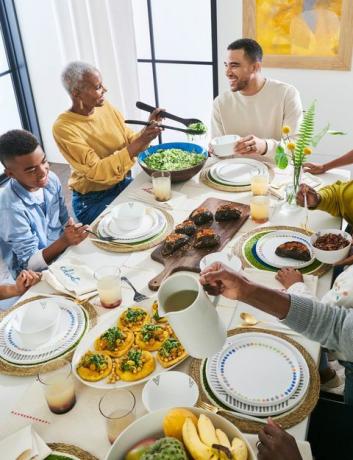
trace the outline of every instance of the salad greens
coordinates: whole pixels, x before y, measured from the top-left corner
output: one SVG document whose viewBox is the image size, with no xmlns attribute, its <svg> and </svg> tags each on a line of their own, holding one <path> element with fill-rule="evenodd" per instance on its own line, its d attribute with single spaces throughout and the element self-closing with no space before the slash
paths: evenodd
<svg viewBox="0 0 353 460">
<path fill-rule="evenodd" d="M 192 152 L 188 152 L 181 149 L 177 149 L 159 149 L 153 154 L 145 158 L 144 162 L 150 169 L 169 171 L 180 170 L 189 168 L 199 164 L 206 158 L 203 155 Z"/>
<path fill-rule="evenodd" d="M 205 124 L 201 122 L 195 122 L 197 123 L 192 123 L 186 127 L 191 130 L 197 131 L 197 134 L 195 135 L 201 135 L 206 133 L 207 132 L 207 128 Z"/>
</svg>

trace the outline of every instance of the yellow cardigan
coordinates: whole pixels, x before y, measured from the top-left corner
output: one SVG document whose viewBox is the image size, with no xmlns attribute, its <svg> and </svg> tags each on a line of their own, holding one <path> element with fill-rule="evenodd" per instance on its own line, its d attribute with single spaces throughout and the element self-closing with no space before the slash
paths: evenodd
<svg viewBox="0 0 353 460">
<path fill-rule="evenodd" d="M 106 100 L 102 107 L 96 107 L 92 115 L 86 116 L 70 112 L 65 112 L 59 115 L 53 126 L 53 134 L 60 151 L 71 166 L 71 176 L 69 180 L 69 187 L 83 194 L 95 191 L 102 191 L 110 188 L 122 180 L 132 167 L 134 162 L 130 157 L 126 147 L 139 135 L 127 127 L 121 114 Z"/>
<path fill-rule="evenodd" d="M 320 203 L 316 208 L 327 212 L 334 216 L 341 217 L 345 219 L 349 224 L 353 224 L 353 181 L 345 182 L 337 181 L 337 182 L 321 189 L 319 192 L 321 199 Z"/>
</svg>

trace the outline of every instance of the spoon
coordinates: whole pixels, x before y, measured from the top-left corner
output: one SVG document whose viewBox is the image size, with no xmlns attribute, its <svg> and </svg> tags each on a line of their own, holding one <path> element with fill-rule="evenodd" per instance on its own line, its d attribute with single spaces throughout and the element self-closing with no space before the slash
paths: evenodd
<svg viewBox="0 0 353 460">
<path fill-rule="evenodd" d="M 168 118 L 181 123 L 187 126 L 194 123 L 202 123 L 199 119 L 193 118 L 182 118 L 173 114 L 164 111 L 160 113 L 162 117 Z M 152 113 L 156 108 L 147 104 L 138 101 L 137 103 L 136 101 L 136 107 L 147 112 Z"/>
<path fill-rule="evenodd" d="M 188 134 L 199 135 L 200 133 L 199 131 L 192 129 L 179 128 L 177 127 L 160 124 L 158 123 L 157 127 L 158 126 L 164 129 L 169 129 L 183 132 Z M 128 124 L 132 124 L 148 126 L 151 125 L 151 122 L 146 122 L 138 120 L 125 120 L 125 123 Z"/>
<path fill-rule="evenodd" d="M 240 312 L 240 317 L 243 321 L 243 325 L 252 326 L 254 326 L 260 323 L 273 325 L 277 327 L 279 327 L 278 326 L 283 328 L 288 329 L 288 327 L 282 324 L 278 324 L 274 322 L 260 320 L 256 319 L 253 315 L 247 312 Z"/>
</svg>

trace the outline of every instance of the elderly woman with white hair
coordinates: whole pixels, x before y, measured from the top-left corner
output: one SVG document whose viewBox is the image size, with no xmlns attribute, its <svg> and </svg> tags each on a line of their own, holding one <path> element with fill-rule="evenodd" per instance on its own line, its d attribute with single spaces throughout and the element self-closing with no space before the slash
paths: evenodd
<svg viewBox="0 0 353 460">
<path fill-rule="evenodd" d="M 70 165 L 72 170 L 68 185 L 73 191 L 72 203 L 74 212 L 78 220 L 84 224 L 90 224 L 116 197 L 132 181 L 130 172 L 137 154 L 146 149 L 151 141 L 161 132 L 161 128 L 157 124 L 161 110 L 157 109 L 152 113 L 149 119 L 152 123 L 137 134 L 125 125 L 123 116 L 103 97 L 107 90 L 103 84 L 100 72 L 92 65 L 82 62 L 71 62 L 64 70 L 62 74 L 62 81 L 72 100 L 72 105 L 69 110 L 59 115 L 53 126 L 53 135 L 61 152 Z"/>
</svg>

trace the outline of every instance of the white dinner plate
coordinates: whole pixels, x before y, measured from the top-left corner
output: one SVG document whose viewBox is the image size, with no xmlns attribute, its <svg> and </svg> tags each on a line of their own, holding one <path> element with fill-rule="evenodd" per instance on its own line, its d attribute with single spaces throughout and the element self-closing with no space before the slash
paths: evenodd
<svg viewBox="0 0 353 460">
<path fill-rule="evenodd" d="M 288 400 L 295 392 L 299 384 L 300 376 L 300 369 L 297 357 L 284 340 L 280 341 L 273 339 L 271 335 L 258 333 L 240 334 L 234 337 L 232 344 L 228 345 L 222 350 L 218 359 L 217 370 L 219 382 L 228 394 L 245 404 L 254 404 L 260 406 L 268 406 Z"/>
<path fill-rule="evenodd" d="M 284 230 L 279 230 L 268 233 L 260 238 L 256 245 L 256 252 L 258 256 L 262 261 L 271 266 L 277 268 L 288 267 L 292 267 L 296 269 L 307 267 L 309 265 L 313 262 L 315 258 L 311 249 L 310 238 L 300 233 Z M 275 254 L 275 251 L 278 246 L 289 241 L 296 241 L 305 244 L 310 252 L 312 258 L 308 261 L 302 261 L 291 258 L 281 257 Z"/>
<path fill-rule="evenodd" d="M 210 168 L 210 173 L 212 177 L 222 183 L 241 186 L 250 185 L 252 175 L 256 174 L 265 173 L 267 172 L 267 167 L 259 161 L 248 159 L 233 159 L 227 160 L 217 163 Z"/>
<path fill-rule="evenodd" d="M 105 316 L 105 320 L 100 323 L 90 330 L 76 348 L 72 361 L 73 372 L 77 379 L 84 384 L 94 388 L 103 389 L 122 388 L 131 386 L 145 382 L 161 373 L 165 372 L 172 369 L 181 363 L 182 361 L 179 362 L 173 366 L 166 368 L 160 365 L 156 358 L 156 365 L 154 371 L 146 377 L 139 380 L 130 382 L 122 381 L 121 380 L 111 384 L 107 382 L 107 378 L 96 382 L 85 381 L 77 374 L 77 366 L 82 356 L 89 350 L 94 351 L 94 341 L 105 331 L 111 327 L 116 326 L 121 313 L 131 306 L 131 305 L 124 307 L 120 307 Z M 137 304 L 142 308 L 146 309 L 149 314 L 152 314 L 152 305 L 155 299 L 149 299 Z M 151 352 L 155 359 L 157 352 Z"/>
<path fill-rule="evenodd" d="M 225 391 L 218 378 L 217 365 L 220 353 L 215 354 L 212 358 L 205 360 L 202 367 L 202 382 L 203 388 L 211 401 L 218 406 L 220 402 L 225 406 L 234 411 L 244 413 L 249 415 L 266 417 L 276 415 L 287 412 L 300 403 L 305 396 L 309 385 L 310 375 L 307 363 L 299 350 L 293 347 L 293 351 L 297 357 L 300 369 L 300 379 L 299 384 L 294 394 L 288 399 L 280 403 L 274 402 L 274 404 L 269 406 L 246 404 L 234 398 Z M 231 344 L 235 336 L 227 338 L 227 343 Z M 281 338 L 273 336 L 276 339 L 282 340 Z M 293 346 L 287 342 L 291 348 Z"/>
</svg>

